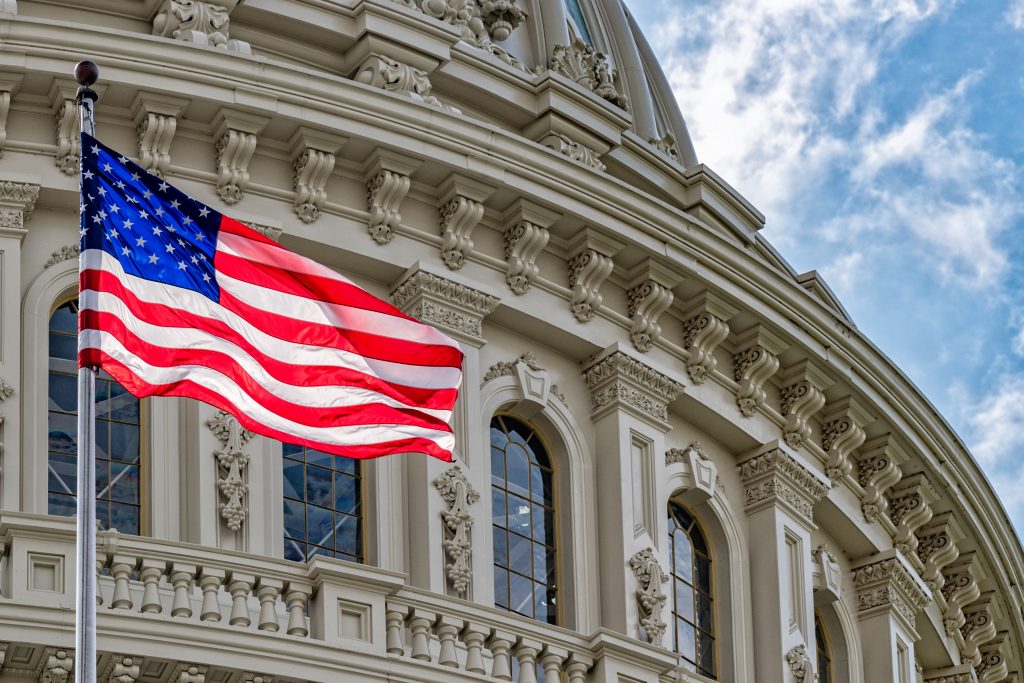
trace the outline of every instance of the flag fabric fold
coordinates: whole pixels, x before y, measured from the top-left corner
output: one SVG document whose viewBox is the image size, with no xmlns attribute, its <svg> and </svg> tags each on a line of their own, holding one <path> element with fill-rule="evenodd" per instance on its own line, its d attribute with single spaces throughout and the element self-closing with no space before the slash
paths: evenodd
<svg viewBox="0 0 1024 683">
<path fill-rule="evenodd" d="M 82 133 L 79 365 L 101 367 L 135 396 L 183 396 L 200 400 L 233 414 L 245 428 L 273 438 L 348 457 L 368 458 L 402 452 L 420 452 L 451 461 L 454 439 L 449 424 L 461 379 L 462 353 L 456 341 L 406 315 L 326 267 L 286 249 L 257 232 L 195 200 L 89 136 Z"/>
</svg>

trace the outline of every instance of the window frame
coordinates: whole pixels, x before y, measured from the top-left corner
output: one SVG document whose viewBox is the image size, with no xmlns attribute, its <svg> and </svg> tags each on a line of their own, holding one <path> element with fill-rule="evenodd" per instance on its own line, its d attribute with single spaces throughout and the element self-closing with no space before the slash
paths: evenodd
<svg viewBox="0 0 1024 683">
<path fill-rule="evenodd" d="M 669 575 L 671 582 L 670 610 L 672 617 L 671 625 L 673 644 L 672 650 L 689 666 L 691 662 L 679 651 L 678 636 L 676 620 L 686 618 L 676 611 L 675 581 L 679 580 L 686 581 L 676 571 L 673 535 L 676 529 L 682 529 L 672 512 L 672 506 L 676 506 L 693 520 L 691 530 L 695 528 L 702 537 L 707 550 L 710 608 L 710 614 L 712 622 L 710 633 L 713 645 L 714 671 L 709 674 L 704 672 L 698 661 L 692 662 L 694 673 L 717 681 L 722 672 L 719 631 L 720 616 L 718 612 L 719 603 L 716 570 L 717 564 L 710 536 L 700 518 L 686 505 L 670 499 L 667 505 L 669 553 L 670 560 Z M 690 584 L 694 597 L 694 626 L 695 632 L 703 631 L 709 633 L 698 624 L 699 610 L 697 605 L 696 564 L 694 555 L 691 571 L 693 580 Z M 697 553 L 688 529 L 683 531 L 690 543 L 692 555 Z M 695 660 L 699 658 L 699 646 L 695 641 Z"/>
<path fill-rule="evenodd" d="M 821 663 L 823 655 L 827 663 L 827 681 L 824 683 L 834 683 L 836 679 L 834 673 L 834 652 L 831 639 L 821 614 L 816 609 L 814 613 L 816 653 L 815 670 L 820 676 L 821 670 Z M 825 651 L 824 654 L 821 649 L 823 643 Z"/>
</svg>

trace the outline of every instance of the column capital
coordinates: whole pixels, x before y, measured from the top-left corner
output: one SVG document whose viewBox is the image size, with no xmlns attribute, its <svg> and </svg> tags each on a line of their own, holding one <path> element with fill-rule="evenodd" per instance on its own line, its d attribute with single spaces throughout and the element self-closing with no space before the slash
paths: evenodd
<svg viewBox="0 0 1024 683">
<path fill-rule="evenodd" d="M 926 586 L 903 555 L 893 548 L 860 561 L 854 565 L 854 584 L 857 591 L 858 612 L 861 619 L 887 612 L 896 617 L 909 634 L 916 634 L 914 624 L 916 616 L 930 601 L 930 594 Z"/>
<path fill-rule="evenodd" d="M 922 679 L 925 683 L 977 683 L 978 679 L 972 666 L 968 664 L 963 664 L 939 670 L 931 670 L 923 672 Z"/>
<path fill-rule="evenodd" d="M 418 263 L 403 276 L 391 293 L 392 302 L 403 312 L 423 322 L 435 325 L 459 339 L 477 347 L 483 346 L 486 342 L 482 334 L 482 323 L 485 317 L 494 311 L 500 303 L 499 298 L 425 270 Z"/>
<path fill-rule="evenodd" d="M 625 410 L 665 431 L 669 430 L 668 419 L 668 404 L 680 396 L 684 389 L 683 385 L 625 352 L 616 344 L 609 347 L 586 362 L 583 373 L 592 395 L 592 419 L 598 419 L 616 409 Z"/>
<path fill-rule="evenodd" d="M 766 445 L 750 454 L 739 465 L 739 472 L 745 488 L 745 508 L 748 515 L 770 506 L 778 505 L 787 509 L 800 520 L 813 527 L 813 507 L 829 490 L 828 480 L 808 466 L 794 451 L 777 441 Z"/>
<path fill-rule="evenodd" d="M 35 206 L 41 186 L 36 182 L 27 182 L 19 180 L 0 179 L 0 236 L 7 236 L 22 239 L 28 233 L 24 225 L 28 220 Z"/>
</svg>

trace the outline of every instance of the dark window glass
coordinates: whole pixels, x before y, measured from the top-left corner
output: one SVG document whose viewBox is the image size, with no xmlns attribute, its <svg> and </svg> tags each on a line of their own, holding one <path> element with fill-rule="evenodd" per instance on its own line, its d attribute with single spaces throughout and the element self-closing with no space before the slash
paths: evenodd
<svg viewBox="0 0 1024 683">
<path fill-rule="evenodd" d="M 141 529 L 141 455 L 140 400 L 130 394 L 107 373 L 100 371 L 96 379 L 96 482 L 97 518 L 102 528 L 137 535 Z M 55 515 L 72 516 L 76 513 L 77 469 L 77 301 L 71 301 L 59 307 L 49 318 L 48 423 L 48 512 Z"/>
<path fill-rule="evenodd" d="M 675 621 L 675 648 L 687 668 L 709 678 L 716 678 L 716 661 L 712 577 L 712 562 L 705 536 L 692 515 L 679 505 L 670 502 L 668 511 L 672 584 L 672 608 Z"/>
<path fill-rule="evenodd" d="M 491 422 L 492 503 L 495 593 L 497 606 L 552 624 L 557 623 L 557 598 L 555 550 L 553 484 L 553 468 L 546 449 L 533 428 L 511 416 L 495 416 Z"/>
<path fill-rule="evenodd" d="M 819 678 L 819 683 L 830 683 L 833 679 L 831 667 L 832 654 L 828 638 L 819 615 L 815 614 L 815 631 L 817 651 L 817 658 L 818 662 L 817 671 Z"/>
<path fill-rule="evenodd" d="M 358 461 L 290 444 L 283 444 L 284 534 L 284 558 L 290 560 L 304 562 L 317 555 L 338 558 L 359 563 L 363 562 L 361 495 L 361 469 Z"/>
<path fill-rule="evenodd" d="M 580 38 L 590 45 L 594 45 L 580 5 L 578 0 L 565 0 L 565 6 L 568 13 L 572 18 L 574 23 L 580 34 Z"/>
</svg>

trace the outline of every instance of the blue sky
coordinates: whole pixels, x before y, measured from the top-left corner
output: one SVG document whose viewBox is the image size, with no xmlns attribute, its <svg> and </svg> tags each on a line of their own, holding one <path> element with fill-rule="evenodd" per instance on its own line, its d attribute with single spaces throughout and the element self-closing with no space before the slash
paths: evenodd
<svg viewBox="0 0 1024 683">
<path fill-rule="evenodd" d="M 659 56 L 686 119 L 699 157 L 749 199 L 768 217 L 763 233 L 800 272 L 816 268 L 839 296 L 859 328 L 907 373 L 965 440 L 995 486 L 1019 532 L 1024 537 L 1024 0 L 625 0 Z"/>
</svg>

